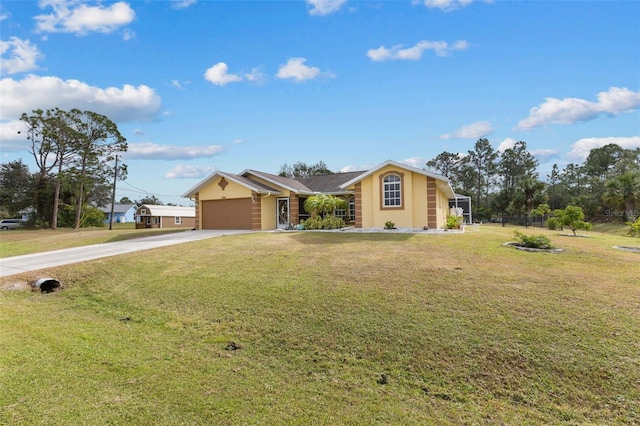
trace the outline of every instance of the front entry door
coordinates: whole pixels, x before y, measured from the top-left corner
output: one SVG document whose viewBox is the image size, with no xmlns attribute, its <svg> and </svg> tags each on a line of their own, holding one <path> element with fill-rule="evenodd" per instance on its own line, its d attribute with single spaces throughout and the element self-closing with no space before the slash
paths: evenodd
<svg viewBox="0 0 640 426">
<path fill-rule="evenodd" d="M 289 198 L 277 198 L 277 227 L 280 229 L 284 229 L 288 227 L 290 222 L 289 203 Z"/>
</svg>

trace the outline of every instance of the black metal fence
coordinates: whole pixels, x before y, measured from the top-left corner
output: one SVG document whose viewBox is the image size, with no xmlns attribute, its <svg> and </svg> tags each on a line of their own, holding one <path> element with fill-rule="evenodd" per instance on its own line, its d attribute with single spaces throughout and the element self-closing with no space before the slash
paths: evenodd
<svg viewBox="0 0 640 426">
<path fill-rule="evenodd" d="M 546 222 L 552 215 L 539 215 L 517 214 L 503 214 L 498 216 L 494 216 L 491 220 L 492 223 L 501 223 L 504 228 L 507 225 L 511 225 L 529 227 L 537 227 L 542 228 L 546 227 Z"/>
</svg>

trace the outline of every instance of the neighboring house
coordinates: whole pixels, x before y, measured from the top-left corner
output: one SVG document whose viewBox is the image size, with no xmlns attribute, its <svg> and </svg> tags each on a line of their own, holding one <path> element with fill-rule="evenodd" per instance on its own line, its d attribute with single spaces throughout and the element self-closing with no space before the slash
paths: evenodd
<svg viewBox="0 0 640 426">
<path fill-rule="evenodd" d="M 336 215 L 344 218 L 346 222 L 358 228 L 384 227 L 387 221 L 394 222 L 396 227 L 437 228 L 444 226 L 449 210 L 448 199 L 456 198 L 448 180 L 442 176 L 389 160 L 367 171 L 321 175 L 299 180 L 292 179 L 253 170 L 246 170 L 239 174 L 216 171 L 187 192 L 182 196 L 195 200 L 195 229 L 236 229 L 269 230 L 292 227 L 309 216 L 302 207 L 308 197 L 321 193 L 342 197 L 348 202 L 348 208 L 336 211 Z"/>
<path fill-rule="evenodd" d="M 196 207 L 191 207 L 156 205 L 150 205 L 146 204 L 138 207 L 135 213 L 136 225 L 136 229 L 149 228 L 192 228 L 196 227 Z"/>
<path fill-rule="evenodd" d="M 449 199 L 449 207 L 452 209 L 461 209 L 461 214 L 464 219 L 464 223 L 468 224 L 472 224 L 471 203 L 471 197 L 459 194 L 455 194 L 455 198 Z"/>
<path fill-rule="evenodd" d="M 21 216 L 21 219 L 26 222 L 29 221 L 32 216 L 35 212 L 35 209 L 32 207 L 28 207 L 24 209 L 23 209 L 18 212 Z"/>
<path fill-rule="evenodd" d="M 114 204 L 113 207 L 113 223 L 131 223 L 135 221 L 135 213 L 137 208 L 137 204 Z M 101 207 L 100 210 L 105 214 L 106 218 L 104 223 L 111 223 L 111 213 L 112 205 L 109 204 L 104 207 Z"/>
</svg>

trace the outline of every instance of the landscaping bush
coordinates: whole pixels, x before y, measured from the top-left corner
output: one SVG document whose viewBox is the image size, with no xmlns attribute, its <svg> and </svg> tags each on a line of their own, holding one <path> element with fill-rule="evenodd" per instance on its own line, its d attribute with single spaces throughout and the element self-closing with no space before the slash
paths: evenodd
<svg viewBox="0 0 640 426">
<path fill-rule="evenodd" d="M 552 249 L 553 247 L 549 238 L 543 235 L 539 235 L 529 236 L 522 233 L 516 230 L 514 233 L 515 238 L 518 240 L 519 245 L 525 247 L 529 248 L 546 249 Z"/>
<path fill-rule="evenodd" d="M 635 222 L 628 222 L 626 223 L 630 228 L 627 234 L 627 236 L 633 237 L 640 238 L 640 217 L 635 220 Z"/>
<path fill-rule="evenodd" d="M 345 221 L 341 218 L 331 215 L 329 215 L 322 218 L 318 216 L 316 217 L 301 221 L 301 223 L 304 227 L 304 229 L 312 230 L 331 229 L 339 229 L 345 227 L 346 225 Z"/>
<path fill-rule="evenodd" d="M 546 221 L 546 225 L 549 230 L 563 230 L 563 225 L 561 221 L 557 218 L 555 217 L 551 217 Z"/>
<path fill-rule="evenodd" d="M 395 223 L 391 221 L 387 221 L 384 228 L 389 230 L 394 229 L 395 229 Z"/>
<path fill-rule="evenodd" d="M 461 227 L 461 218 L 454 215 L 448 215 L 447 218 L 445 226 L 446 229 L 460 229 Z"/>
</svg>

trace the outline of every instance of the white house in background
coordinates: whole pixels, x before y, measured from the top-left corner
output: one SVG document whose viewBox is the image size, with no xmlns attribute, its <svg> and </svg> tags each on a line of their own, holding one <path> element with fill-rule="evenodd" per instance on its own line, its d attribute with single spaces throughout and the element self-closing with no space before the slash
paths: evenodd
<svg viewBox="0 0 640 426">
<path fill-rule="evenodd" d="M 135 213 L 137 208 L 136 204 L 113 204 L 113 223 L 131 223 L 135 221 Z M 106 218 L 104 223 L 111 223 L 111 211 L 112 207 L 111 202 L 104 207 L 101 207 L 100 210 L 104 213 Z"/>
<path fill-rule="evenodd" d="M 26 222 L 27 221 L 28 221 L 35 212 L 35 209 L 32 207 L 28 207 L 23 209 L 18 212 L 21 216 L 21 219 Z"/>
</svg>

